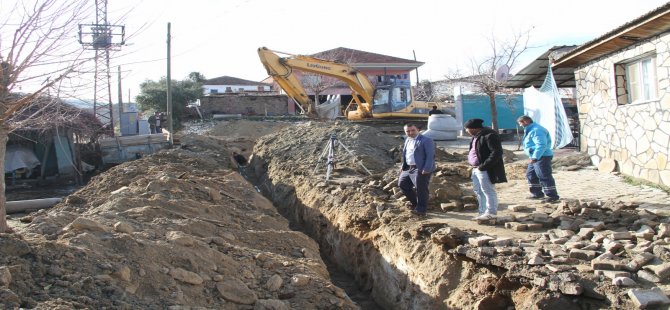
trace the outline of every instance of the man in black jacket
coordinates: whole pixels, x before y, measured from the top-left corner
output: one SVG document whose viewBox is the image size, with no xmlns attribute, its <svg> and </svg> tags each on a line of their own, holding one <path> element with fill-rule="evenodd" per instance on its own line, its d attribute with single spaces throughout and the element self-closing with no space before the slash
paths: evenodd
<svg viewBox="0 0 670 310">
<path fill-rule="evenodd" d="M 474 220 L 487 220 L 495 218 L 497 214 L 498 201 L 495 189 L 494 184 L 498 183 L 507 182 L 503 159 L 503 150 L 499 135 L 495 130 L 483 126 L 483 119 L 470 119 L 464 125 L 465 129 L 472 137 L 469 149 L 468 161 L 473 168 L 472 175 L 473 188 L 478 198 L 479 210 L 479 216 L 475 217 Z"/>
</svg>

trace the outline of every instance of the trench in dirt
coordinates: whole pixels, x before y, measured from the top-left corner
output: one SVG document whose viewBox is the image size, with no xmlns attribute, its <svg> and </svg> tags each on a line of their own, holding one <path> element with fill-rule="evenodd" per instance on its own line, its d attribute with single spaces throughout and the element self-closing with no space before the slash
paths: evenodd
<svg viewBox="0 0 670 310">
<path fill-rule="evenodd" d="M 269 184 L 259 182 L 248 169 L 241 168 L 240 173 L 256 187 L 266 198 L 270 199 L 281 215 L 288 220 L 290 229 L 304 233 L 308 236 L 316 241 L 320 246 L 320 255 L 326 266 L 333 284 L 341 288 L 346 292 L 348 297 L 358 305 L 362 310 L 379 310 L 384 309 L 373 298 L 370 291 L 360 287 L 355 277 L 338 266 L 336 262 L 332 259 L 330 254 L 325 252 L 322 241 L 324 240 L 315 239 L 313 234 L 309 234 L 309 230 L 305 225 L 305 219 L 296 219 L 292 214 L 303 211 L 293 208 L 287 207 L 283 208 L 277 206 L 276 202 L 273 198 L 272 191 Z M 295 201 L 295 196 L 289 201 Z"/>
</svg>

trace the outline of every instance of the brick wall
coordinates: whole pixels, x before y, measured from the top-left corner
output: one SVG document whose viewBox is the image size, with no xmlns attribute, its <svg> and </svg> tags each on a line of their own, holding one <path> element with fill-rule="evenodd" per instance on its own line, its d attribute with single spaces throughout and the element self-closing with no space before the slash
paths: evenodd
<svg viewBox="0 0 670 310">
<path fill-rule="evenodd" d="M 219 95 L 217 96 L 205 96 L 200 99 L 202 111 L 207 114 L 231 114 L 254 115 L 282 115 L 288 114 L 288 97 L 285 95 Z"/>
</svg>

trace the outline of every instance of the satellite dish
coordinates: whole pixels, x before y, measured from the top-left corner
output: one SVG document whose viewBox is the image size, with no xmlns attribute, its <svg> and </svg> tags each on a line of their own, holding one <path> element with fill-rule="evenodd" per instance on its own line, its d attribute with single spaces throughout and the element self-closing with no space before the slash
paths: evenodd
<svg viewBox="0 0 670 310">
<path fill-rule="evenodd" d="M 507 80 L 509 76 L 509 66 L 508 66 L 504 64 L 497 69 L 495 77 L 496 81 L 501 82 L 503 82 Z"/>
</svg>

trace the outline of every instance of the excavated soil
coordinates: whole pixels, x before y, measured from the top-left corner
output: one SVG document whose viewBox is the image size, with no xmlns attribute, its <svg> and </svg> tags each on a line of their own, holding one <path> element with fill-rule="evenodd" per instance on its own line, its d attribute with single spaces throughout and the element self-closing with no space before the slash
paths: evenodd
<svg viewBox="0 0 670 310">
<path fill-rule="evenodd" d="M 21 226 L 12 221 L 17 233 L 0 235 L 0 309 L 30 308 L 35 309 L 350 309 L 357 308 L 341 289 L 332 284 L 316 243 L 303 234 L 289 229 L 288 223 L 262 195 L 236 171 L 230 159 L 231 149 L 245 150 L 246 140 L 198 136 L 185 136 L 180 138 L 183 147 L 120 165 L 96 177 L 86 186 L 68 197 L 54 208 L 33 213 L 21 219 Z M 253 129 L 246 138 L 253 142 Z"/>
<path fill-rule="evenodd" d="M 345 122 L 310 121 L 301 123 L 228 121 L 202 125 L 178 138 L 182 146 L 112 168 L 50 210 L 41 210 L 10 222 L 17 232 L 0 236 L 0 309 L 314 309 L 632 309 L 641 307 L 630 290 L 660 287 L 665 291 L 670 278 L 670 221 L 630 202 L 569 200 L 553 205 L 519 201 L 526 210 L 502 211 L 498 223 L 478 223 L 469 220 L 476 202 L 470 187 L 470 170 L 463 150 L 437 150 L 438 168 L 431 181 L 428 218 L 411 217 L 396 186 L 402 140 L 369 127 Z M 589 165 L 588 158 L 578 155 L 555 160 L 556 171 L 575 171 Z M 325 180 L 327 144 L 336 135 L 336 165 L 330 180 Z M 522 180 L 526 167 L 506 151 L 508 178 Z M 233 151 L 248 157 L 249 166 L 240 166 L 230 157 Z M 625 287 L 609 278 L 626 275 L 636 284 Z M 376 303 L 366 301 L 369 295 Z"/>
</svg>

